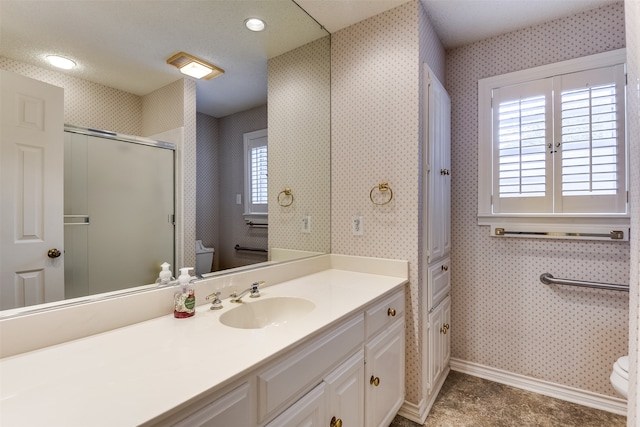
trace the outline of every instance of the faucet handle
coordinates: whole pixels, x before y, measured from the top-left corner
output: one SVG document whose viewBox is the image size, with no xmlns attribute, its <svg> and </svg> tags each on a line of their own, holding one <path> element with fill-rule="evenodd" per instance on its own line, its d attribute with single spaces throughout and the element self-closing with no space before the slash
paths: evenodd
<svg viewBox="0 0 640 427">
<path fill-rule="evenodd" d="M 213 310 L 222 309 L 223 307 L 222 302 L 219 298 L 221 292 L 218 291 L 211 294 L 206 297 L 206 300 L 210 300 L 213 299 L 210 309 Z"/>
<path fill-rule="evenodd" d="M 260 297 L 259 288 L 259 286 L 264 285 L 265 282 L 264 281 L 260 281 L 258 282 L 254 282 L 251 286 L 250 298 L 255 298 Z"/>
</svg>

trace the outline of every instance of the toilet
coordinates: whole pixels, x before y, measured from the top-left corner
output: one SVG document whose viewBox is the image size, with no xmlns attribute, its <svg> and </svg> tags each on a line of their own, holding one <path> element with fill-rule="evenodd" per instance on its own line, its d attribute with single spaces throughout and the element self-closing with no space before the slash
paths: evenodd
<svg viewBox="0 0 640 427">
<path fill-rule="evenodd" d="M 196 252 L 196 272 L 197 277 L 212 271 L 212 265 L 214 253 L 214 248 L 209 248 L 204 246 L 201 240 L 195 240 Z"/>
<path fill-rule="evenodd" d="M 628 394 L 629 374 L 629 356 L 621 356 L 613 365 L 613 372 L 611 373 L 610 380 L 613 387 L 618 393 L 626 398 Z"/>
</svg>

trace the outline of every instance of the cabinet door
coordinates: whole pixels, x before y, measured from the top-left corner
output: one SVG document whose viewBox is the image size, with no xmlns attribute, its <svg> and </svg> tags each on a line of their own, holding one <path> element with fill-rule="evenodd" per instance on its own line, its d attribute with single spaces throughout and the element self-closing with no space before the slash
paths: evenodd
<svg viewBox="0 0 640 427">
<path fill-rule="evenodd" d="M 425 215 L 426 221 L 425 227 L 426 237 L 425 242 L 427 263 L 431 263 L 449 254 L 451 243 L 450 235 L 451 189 L 450 135 L 451 131 L 450 117 L 451 105 L 450 98 L 442 85 L 425 65 L 425 96 L 424 100 L 425 110 L 424 153 L 425 151 L 427 169 L 424 175 L 426 180 L 424 188 L 427 192 L 425 199 L 427 203 Z"/>
<path fill-rule="evenodd" d="M 437 306 L 429 316 L 429 384 L 433 387 L 437 384 L 440 377 L 448 365 L 450 357 L 450 339 L 451 333 L 450 316 L 451 298 L 447 297 L 444 301 Z"/>
<path fill-rule="evenodd" d="M 322 382 L 290 407 L 269 423 L 266 427 L 315 427 L 326 426 L 325 415 L 325 383 Z M 227 425 L 225 427 L 236 426 L 243 426 L 244 424 L 235 422 Z"/>
<path fill-rule="evenodd" d="M 245 383 L 235 389 L 214 400 L 209 404 L 193 413 L 190 416 L 172 425 L 178 427 L 217 427 L 240 426 L 248 426 L 252 425 L 250 417 L 252 413 L 251 408 L 251 400 L 249 395 L 250 387 L 249 383 Z"/>
<path fill-rule="evenodd" d="M 364 427 L 364 391 L 365 387 L 364 358 L 364 351 L 362 349 L 325 378 L 327 401 L 327 409 L 325 426 L 331 426 L 331 419 L 341 420 L 341 424 L 345 426 L 356 427 Z"/>
<path fill-rule="evenodd" d="M 450 293 L 450 285 L 451 267 L 450 258 L 448 257 L 441 261 L 428 267 L 427 272 L 427 308 L 430 311 L 442 301 Z"/>
<path fill-rule="evenodd" d="M 439 304 L 431 313 L 429 316 L 429 383 L 433 388 L 436 383 L 439 376 L 443 372 L 442 348 L 443 340 L 442 338 L 446 332 L 443 314 L 443 304 Z"/>
<path fill-rule="evenodd" d="M 447 333 L 442 336 L 443 340 L 442 345 L 442 350 L 443 370 L 449 365 L 450 356 L 451 338 L 451 298 L 449 297 L 444 300 L 442 304 L 443 308 L 443 317 L 444 325 L 447 329 Z"/>
<path fill-rule="evenodd" d="M 365 346 L 366 367 L 365 384 L 365 426 L 370 427 L 377 427 L 381 426 L 388 427 L 404 400 L 404 318 L 402 318 L 379 335 Z"/>
</svg>

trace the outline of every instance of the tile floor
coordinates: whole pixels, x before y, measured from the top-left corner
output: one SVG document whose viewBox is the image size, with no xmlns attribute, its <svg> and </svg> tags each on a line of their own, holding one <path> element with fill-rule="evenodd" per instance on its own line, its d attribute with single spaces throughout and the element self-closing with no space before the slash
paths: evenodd
<svg viewBox="0 0 640 427">
<path fill-rule="evenodd" d="M 566 427 L 572 426 L 587 427 L 626 427 L 626 417 L 586 407 L 504 385 L 456 372 L 451 371 L 441 390 L 432 408 L 424 426 L 429 427 Z M 393 421 L 390 427 L 421 427 L 420 425 L 398 416 Z"/>
</svg>

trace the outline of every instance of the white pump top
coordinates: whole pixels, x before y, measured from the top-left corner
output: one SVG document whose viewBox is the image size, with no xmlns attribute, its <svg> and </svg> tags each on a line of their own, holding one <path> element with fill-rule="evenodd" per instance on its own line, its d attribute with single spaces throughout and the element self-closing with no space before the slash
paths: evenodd
<svg viewBox="0 0 640 427">
<path fill-rule="evenodd" d="M 189 273 L 190 270 L 193 270 L 193 267 L 184 267 L 179 269 L 180 271 L 180 275 L 178 278 L 179 283 L 182 285 L 188 284 L 191 279 L 191 277 Z"/>
</svg>

